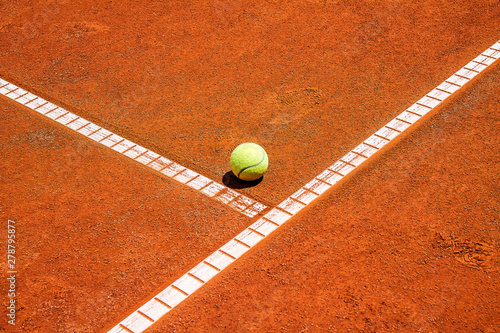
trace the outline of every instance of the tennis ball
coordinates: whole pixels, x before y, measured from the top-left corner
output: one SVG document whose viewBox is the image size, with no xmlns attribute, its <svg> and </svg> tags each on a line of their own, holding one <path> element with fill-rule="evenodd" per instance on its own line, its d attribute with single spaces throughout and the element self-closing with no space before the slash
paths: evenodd
<svg viewBox="0 0 500 333">
<path fill-rule="evenodd" d="M 231 169 L 235 176 L 242 180 L 249 181 L 255 180 L 261 178 L 268 168 L 268 157 L 264 149 L 260 146 L 254 143 L 243 143 L 234 149 L 231 155 L 230 160 Z"/>
</svg>

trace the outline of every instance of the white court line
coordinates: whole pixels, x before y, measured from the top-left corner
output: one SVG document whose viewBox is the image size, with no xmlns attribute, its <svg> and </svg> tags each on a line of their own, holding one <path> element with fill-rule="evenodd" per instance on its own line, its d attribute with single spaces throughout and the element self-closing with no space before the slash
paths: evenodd
<svg viewBox="0 0 500 333">
<path fill-rule="evenodd" d="M 351 172 L 427 114 L 460 89 L 486 68 L 500 58 L 500 40 L 462 68 L 391 121 L 312 180 L 235 237 L 174 282 L 110 330 L 108 333 L 139 333 L 144 331 L 180 303 L 262 240 L 273 232 Z"/>
<path fill-rule="evenodd" d="M 142 164 L 194 189 L 227 205 L 239 212 L 249 217 L 253 217 L 265 210 L 267 206 L 243 195 L 225 186 L 199 174 L 166 158 L 111 132 L 43 99 L 0 78 L 0 94 L 5 96 L 75 131 Z"/>
</svg>

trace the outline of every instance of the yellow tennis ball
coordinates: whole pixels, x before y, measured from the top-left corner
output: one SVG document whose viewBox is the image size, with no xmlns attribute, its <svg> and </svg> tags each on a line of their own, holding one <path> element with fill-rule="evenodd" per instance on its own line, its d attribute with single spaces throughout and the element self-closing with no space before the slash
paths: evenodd
<svg viewBox="0 0 500 333">
<path fill-rule="evenodd" d="M 264 149 L 260 146 L 254 143 L 243 143 L 234 149 L 231 155 L 230 160 L 231 169 L 235 176 L 242 180 L 249 181 L 255 180 L 261 178 L 268 168 L 268 157 Z"/>
</svg>

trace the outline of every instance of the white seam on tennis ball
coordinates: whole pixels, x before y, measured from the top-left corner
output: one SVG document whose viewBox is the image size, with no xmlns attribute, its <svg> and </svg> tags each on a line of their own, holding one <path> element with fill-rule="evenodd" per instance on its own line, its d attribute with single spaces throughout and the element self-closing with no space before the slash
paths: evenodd
<svg viewBox="0 0 500 333">
<path fill-rule="evenodd" d="M 265 150 L 261 147 L 259 147 L 262 151 L 263 152 L 263 156 L 260 162 L 254 165 L 250 166 L 244 168 L 238 172 L 238 178 L 239 178 L 242 172 L 249 169 L 257 166 L 261 164 L 265 159 L 267 154 L 266 154 Z"/>
<path fill-rule="evenodd" d="M 479 68 L 477 73 L 472 71 L 465 76 L 454 74 L 379 130 L 285 200 L 205 259 L 191 270 L 146 303 L 127 318 L 111 329 L 108 333 L 142 332 L 153 324 L 150 319 L 161 318 L 182 301 L 193 294 L 197 290 L 291 218 L 371 157 L 387 144 L 395 139 L 402 133 L 469 82 L 478 74 L 500 58 L 500 41 L 494 44 L 495 48 L 489 48 L 473 60 L 485 64 L 486 67 Z M 180 285 L 189 292 L 180 293 L 175 288 Z M 457 72 L 463 73 L 470 63 Z M 437 98 L 443 92 L 448 93 Z"/>
<path fill-rule="evenodd" d="M 134 143 L 103 128 L 33 94 L 7 81 L 0 78 L 0 94 L 5 96 L 63 125 L 68 128 L 81 134 L 111 149 L 169 177 L 227 205 L 246 216 L 252 218 L 266 210 L 267 206 L 243 195 L 227 187 L 201 175 L 154 152 Z"/>
</svg>

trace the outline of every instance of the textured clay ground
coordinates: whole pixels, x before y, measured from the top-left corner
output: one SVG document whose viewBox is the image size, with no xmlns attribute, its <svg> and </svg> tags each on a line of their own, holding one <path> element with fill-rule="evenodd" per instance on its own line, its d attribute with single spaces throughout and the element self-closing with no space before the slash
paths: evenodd
<svg viewBox="0 0 500 333">
<path fill-rule="evenodd" d="M 238 190 L 273 207 L 500 38 L 500 8 L 496 1 L 422 1 L 417 3 L 378 1 L 310 1 L 287 2 L 223 2 L 43 1 L 10 1 L 0 4 L 0 76 L 110 130 L 219 182 L 224 180 L 231 150 L 243 141 L 252 141 L 264 146 L 270 157 L 270 170 L 258 186 Z M 500 68 L 498 64 L 387 151 L 340 184 L 152 327 L 151 332 L 263 332 L 342 331 L 389 332 L 500 332 L 499 241 L 500 237 L 499 148 Z M 0 296 L 0 330 L 15 332 L 96 332 L 111 328 L 133 310 L 254 221 L 225 206 L 157 174 L 0 96 L 0 220 L 16 220 L 18 228 L 18 316 L 15 328 L 6 323 L 7 292 Z M 0 247 L 5 248 L 7 232 L 0 232 Z M 0 290 L 7 290 L 7 280 L 1 279 Z"/>
<path fill-rule="evenodd" d="M 500 328 L 500 204 L 499 199 L 500 157 L 497 153 L 500 143 L 498 106 L 500 102 L 500 70 L 498 65 L 496 70 L 427 121 L 402 141 L 319 201 L 239 261 L 226 273 L 215 279 L 188 302 L 182 304 L 155 326 L 151 332 L 447 332 L 498 332 Z"/>
<path fill-rule="evenodd" d="M 131 1 L 108 2 L 94 1 L 57 3 L 32 1 L 10 2 L 0 8 L 2 23 L 0 30 L 0 74 L 67 106 L 77 114 L 178 162 L 210 178 L 221 180 L 229 168 L 227 161 L 232 150 L 241 142 L 255 142 L 266 148 L 272 163 L 266 180 L 256 187 L 242 191 L 262 202 L 276 205 L 392 118 L 500 38 L 500 8 L 492 2 L 462 0 L 451 3 L 431 1 L 407 4 L 386 1 L 342 2 L 299 1 L 291 4 L 243 1 L 205 3 L 198 1 L 167 3 L 156 1 L 141 4 Z"/>
<path fill-rule="evenodd" d="M 3 159 L 2 180 L 9 179 L 2 185 L 1 218 L 17 221 L 17 285 L 19 309 L 16 330 L 22 332 L 92 332 L 118 318 L 135 306 L 151 293 L 178 278 L 178 274 L 191 268 L 225 242 L 247 226 L 248 219 L 230 208 L 156 174 L 106 148 L 102 147 L 15 105 L 1 100 L 2 132 L 0 136 L 0 153 Z M 1 290 L 7 290 L 7 280 L 1 279 Z M 0 236 L 4 246 L 7 236 L 6 231 Z M 2 319 L 6 318 L 5 307 L 1 306 Z M 6 291 L 1 304 L 8 299 Z M 1 326 L 9 328 L 4 320 Z M 6 261 L 2 267 L 7 270 Z"/>
</svg>

